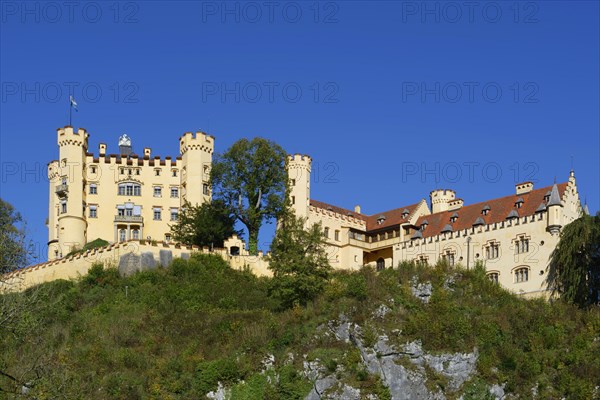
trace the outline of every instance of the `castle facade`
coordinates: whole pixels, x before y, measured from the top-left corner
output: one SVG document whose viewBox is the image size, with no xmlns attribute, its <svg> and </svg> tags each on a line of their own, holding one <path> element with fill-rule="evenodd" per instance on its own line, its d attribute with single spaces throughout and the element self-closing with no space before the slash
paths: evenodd
<svg viewBox="0 0 600 400">
<path fill-rule="evenodd" d="M 214 146 L 214 137 L 201 132 L 195 134 L 188 132 L 179 138 L 180 154 L 177 158 L 152 156 L 150 148 L 144 148 L 141 155 L 134 153 L 130 138 L 123 134 L 119 142 L 119 152 L 107 154 L 107 145 L 101 142 L 97 156 L 88 151 L 88 132 L 81 128 L 76 131 L 70 126 L 57 129 L 57 141 L 59 149 L 59 159 L 48 163 L 49 190 L 48 215 L 47 225 L 49 234 L 48 249 L 48 260 L 60 258 L 98 238 L 114 243 L 133 240 L 171 241 L 169 225 L 176 221 L 180 210 L 187 200 L 194 205 L 210 201 L 209 174 Z"/>
<path fill-rule="evenodd" d="M 311 199 L 310 186 L 311 157 L 294 154 L 288 158 L 291 202 L 296 215 L 307 218 L 307 224 L 321 222 L 331 264 L 337 268 L 357 269 L 364 265 L 370 265 L 378 270 L 397 267 L 400 261 L 412 261 L 431 265 L 444 258 L 450 265 L 460 264 L 467 268 L 473 268 L 476 262 L 483 262 L 489 278 L 516 293 L 529 297 L 550 296 L 547 281 L 549 259 L 558 242 L 561 229 L 584 213 L 580 200 L 573 170 L 565 182 L 535 189 L 532 182 L 517 183 L 513 193 L 504 197 L 468 205 L 451 190 L 432 190 L 429 204 L 425 199 L 391 210 L 368 215 L 362 214 L 359 205 L 351 210 Z"/>
<path fill-rule="evenodd" d="M 531 181 L 517 184 L 512 194 L 467 206 L 451 189 L 432 190 L 428 203 L 425 199 L 392 210 L 371 214 L 363 214 L 359 206 L 350 210 L 310 198 L 311 157 L 301 155 L 288 156 L 288 173 L 290 181 L 290 201 L 295 214 L 306 218 L 308 224 L 321 222 L 331 265 L 338 269 L 356 269 L 368 264 L 378 270 L 396 267 L 403 261 L 413 261 L 432 265 L 442 258 L 452 265 L 460 264 L 471 269 L 476 263 L 483 262 L 489 278 L 516 293 L 529 297 L 548 296 L 547 274 L 550 257 L 558 242 L 561 229 L 585 212 L 581 205 L 573 170 L 566 182 L 535 189 Z M 48 224 L 48 261 L 60 259 L 98 237 L 113 244 L 129 241 L 162 242 L 166 247 L 171 240 L 170 225 L 176 222 L 181 208 L 186 202 L 197 205 L 211 200 L 209 181 L 215 138 L 202 132 L 183 134 L 179 140 L 180 154 L 177 158 L 152 156 L 150 148 L 144 148 L 140 156 L 134 152 L 130 139 L 123 135 L 119 142 L 119 152 L 108 154 L 106 144 L 100 143 L 97 156 L 88 151 L 88 132 L 68 126 L 56 130 L 60 157 L 47 165 L 50 180 Z M 237 238 L 229 248 L 223 249 L 226 258 L 246 251 L 241 241 Z M 269 274 L 268 269 L 262 264 L 260 273 Z"/>
</svg>

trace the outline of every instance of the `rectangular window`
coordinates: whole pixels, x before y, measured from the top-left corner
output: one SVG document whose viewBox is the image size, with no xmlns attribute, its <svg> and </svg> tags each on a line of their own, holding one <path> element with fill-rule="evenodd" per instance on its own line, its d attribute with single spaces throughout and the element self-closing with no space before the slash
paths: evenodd
<svg viewBox="0 0 600 400">
<path fill-rule="evenodd" d="M 132 237 L 133 239 L 138 240 L 139 238 L 139 231 L 138 229 L 134 229 L 133 231 L 132 229 Z"/>
<path fill-rule="evenodd" d="M 133 186 L 129 185 L 127 185 L 126 188 L 126 195 L 130 196 L 133 195 Z"/>
<path fill-rule="evenodd" d="M 118 190 L 118 195 L 125 195 L 125 187 L 126 189 L 125 185 L 119 185 Z"/>
<path fill-rule="evenodd" d="M 296 183 L 295 179 L 291 179 L 290 182 L 290 186 L 295 186 L 296 184 Z"/>
<path fill-rule="evenodd" d="M 90 206 L 89 209 L 89 217 L 92 218 L 97 218 L 97 207 L 95 206 Z"/>
<path fill-rule="evenodd" d="M 89 191 L 90 194 L 97 194 L 97 188 L 96 184 L 90 184 Z"/>
<path fill-rule="evenodd" d="M 64 202 L 61 202 L 61 213 L 63 213 L 63 214 L 67 212 L 67 205 L 66 201 L 62 201 Z"/>
<path fill-rule="evenodd" d="M 323 234 L 325 238 L 329 238 L 329 227 L 325 227 L 324 230 L 324 234 Z"/>
<path fill-rule="evenodd" d="M 153 213 L 153 219 L 156 220 L 161 220 L 161 209 L 159 208 L 154 208 Z"/>
<path fill-rule="evenodd" d="M 67 185 L 67 177 L 62 177 L 61 182 L 62 185 Z"/>
<path fill-rule="evenodd" d="M 154 189 L 154 197 L 162 197 L 162 188 L 157 186 L 155 186 Z"/>
<path fill-rule="evenodd" d="M 205 195 L 209 195 L 209 185 L 207 184 L 203 184 L 203 194 Z"/>
<path fill-rule="evenodd" d="M 172 170 L 172 175 L 173 177 L 177 177 L 177 170 L 173 169 L 175 170 Z"/>
<path fill-rule="evenodd" d="M 94 166 L 90 166 L 90 172 L 93 174 L 97 173 L 96 172 L 96 167 Z"/>
<path fill-rule="evenodd" d="M 295 203 L 295 196 L 291 196 L 291 204 L 294 205 Z"/>
<path fill-rule="evenodd" d="M 159 169 L 155 169 L 155 176 L 160 176 L 161 172 L 161 170 Z"/>
<path fill-rule="evenodd" d="M 165 240 L 166 242 L 170 242 L 171 240 L 171 236 L 168 232 L 166 235 L 165 233 Z"/>
<path fill-rule="evenodd" d="M 171 190 L 171 198 L 178 198 L 179 196 L 178 188 L 176 187 L 172 187 Z"/>
<path fill-rule="evenodd" d="M 337 241 L 341 240 L 339 238 L 340 231 L 339 230 L 335 230 L 334 237 L 336 241 Z"/>
<path fill-rule="evenodd" d="M 177 221 L 178 217 L 178 209 L 171 209 L 170 212 L 170 220 L 173 221 Z"/>
<path fill-rule="evenodd" d="M 125 214 L 125 207 L 121 205 L 117 206 L 118 210 L 118 216 L 124 216 Z"/>
</svg>

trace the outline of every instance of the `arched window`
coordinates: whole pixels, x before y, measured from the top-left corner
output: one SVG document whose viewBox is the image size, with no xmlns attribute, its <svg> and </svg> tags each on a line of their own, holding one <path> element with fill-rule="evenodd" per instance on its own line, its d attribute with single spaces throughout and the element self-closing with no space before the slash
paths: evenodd
<svg viewBox="0 0 600 400">
<path fill-rule="evenodd" d="M 119 232 L 119 241 L 125 241 L 126 239 L 126 231 L 125 229 L 121 229 Z"/>
<path fill-rule="evenodd" d="M 527 282 L 529 277 L 529 267 L 519 267 L 514 270 L 514 282 L 516 283 Z"/>
<path fill-rule="evenodd" d="M 384 270 L 385 268 L 385 262 L 384 258 L 379 258 L 376 263 L 376 270 L 379 271 Z"/>
<path fill-rule="evenodd" d="M 488 279 L 493 282 L 497 284 L 499 281 L 499 273 L 497 272 L 491 272 L 487 274 Z"/>
<path fill-rule="evenodd" d="M 138 229 L 134 229 L 133 231 L 132 229 L 132 239 L 137 240 L 139 240 L 139 231 Z"/>
</svg>

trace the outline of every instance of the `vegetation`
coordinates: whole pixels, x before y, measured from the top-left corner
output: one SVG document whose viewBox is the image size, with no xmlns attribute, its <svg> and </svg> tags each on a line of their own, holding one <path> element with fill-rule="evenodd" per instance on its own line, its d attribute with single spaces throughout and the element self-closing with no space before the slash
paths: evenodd
<svg viewBox="0 0 600 400">
<path fill-rule="evenodd" d="M 224 241 L 235 234 L 241 237 L 241 233 L 234 228 L 235 218 L 230 211 L 221 200 L 215 200 L 198 206 L 194 206 L 187 202 L 181 210 L 176 224 L 171 227 L 172 236 L 175 241 L 188 245 L 223 247 Z"/>
<path fill-rule="evenodd" d="M 8 272 L 27 265 L 31 254 L 28 244 L 26 243 L 25 230 L 21 223 L 23 223 L 21 215 L 17 212 L 11 204 L 0 199 L 0 274 Z"/>
<path fill-rule="evenodd" d="M 287 181 L 286 162 L 286 152 L 277 144 L 264 138 L 255 138 L 250 141 L 244 138 L 236 142 L 223 154 L 217 156 L 213 162 L 211 173 L 211 181 L 214 198 L 222 201 L 234 216 L 245 225 L 248 231 L 248 246 L 251 254 L 257 254 L 258 248 L 258 235 L 263 222 L 277 218 L 285 210 Z"/>
<path fill-rule="evenodd" d="M 552 255 L 549 283 L 561 297 L 567 301 L 584 307 L 600 303 L 600 213 L 595 216 L 584 215 L 563 228 L 559 243 Z"/>
<path fill-rule="evenodd" d="M 109 243 L 108 241 L 98 238 L 94 240 L 85 244 L 81 249 L 76 249 L 68 253 L 66 256 L 67 257 L 78 254 L 81 254 L 89 250 L 90 250 L 107 246 Z"/>
<path fill-rule="evenodd" d="M 10 330 L 0 331 L 0 370 L 9 372 L 17 381 L 0 375 L 0 397 L 11 398 L 9 393 L 21 393 L 23 381 L 29 383 L 29 397 L 40 399 L 196 399 L 217 388 L 218 381 L 230 388 L 234 399 L 302 399 L 312 387 L 302 373 L 304 361 L 319 359 L 328 373 L 339 375 L 341 381 L 386 400 L 390 394 L 378 378 L 366 372 L 357 348 L 324 333 L 323 327 L 343 314 L 362 327 L 364 344 L 372 344 L 384 332 L 396 346 L 420 339 L 426 352 L 478 352 L 477 374 L 456 393 L 446 393 L 447 398 L 484 399 L 490 384 L 505 384 L 505 390 L 522 398 L 531 398 L 534 389 L 540 398 L 590 399 L 599 393 L 593 388 L 600 380 L 600 309 L 581 309 L 569 303 L 521 299 L 488 280 L 481 268 L 466 270 L 442 264 L 430 268 L 407 263 L 377 273 L 368 267 L 356 272 L 333 272 L 323 291 L 304 307 L 281 310 L 282 303 L 268 295 L 272 280 L 232 269 L 220 258 L 207 255 L 193 255 L 190 260 L 175 260 L 170 268 L 143 272 L 122 279 L 114 269 L 96 266 L 78 282 L 54 281 L 19 294 L 4 295 L 0 298 L 23 299 L 36 295 L 35 307 L 21 314 Z M 428 304 L 422 303 L 410 291 L 414 281 L 433 283 L 433 293 Z M 444 380 L 433 373 L 427 384 L 443 389 Z M 382 318 L 372 316 L 383 303 L 391 310 Z M 263 362 L 270 353 L 275 357 L 271 370 Z M 32 371 L 32 360 L 41 360 Z M 403 366 L 414 368 L 408 358 Z"/>
<path fill-rule="evenodd" d="M 296 217 L 292 212 L 280 221 L 280 226 L 271 245 L 271 255 L 269 261 L 269 268 L 273 273 L 273 278 L 270 287 L 270 294 L 279 300 L 283 308 L 289 308 L 295 305 L 305 306 L 310 301 L 314 300 L 323 290 L 331 272 L 331 267 L 326 253 L 321 224 L 315 224 L 305 229 L 306 219 Z"/>
</svg>

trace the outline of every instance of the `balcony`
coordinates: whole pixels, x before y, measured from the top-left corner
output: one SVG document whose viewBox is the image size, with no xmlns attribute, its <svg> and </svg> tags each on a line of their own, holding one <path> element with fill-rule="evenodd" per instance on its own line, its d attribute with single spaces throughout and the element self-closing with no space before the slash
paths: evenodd
<svg viewBox="0 0 600 400">
<path fill-rule="evenodd" d="M 115 216 L 114 222 L 125 223 L 139 223 L 139 224 L 143 223 L 143 217 L 141 216 L 127 215 L 119 215 Z"/>
<path fill-rule="evenodd" d="M 64 197 L 67 195 L 68 191 L 68 185 L 66 184 L 59 184 L 61 185 L 57 185 L 55 190 L 56 194 L 60 197 Z"/>
</svg>

